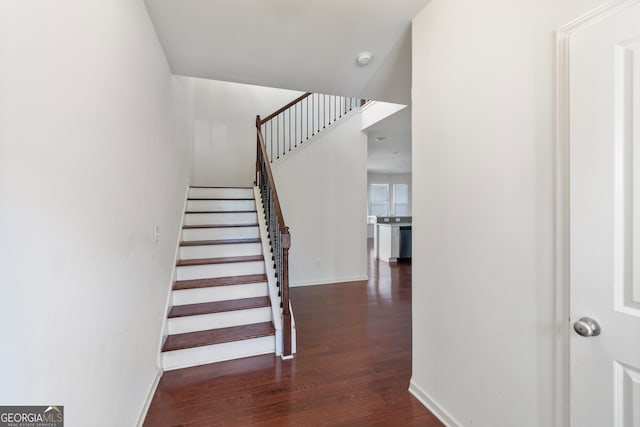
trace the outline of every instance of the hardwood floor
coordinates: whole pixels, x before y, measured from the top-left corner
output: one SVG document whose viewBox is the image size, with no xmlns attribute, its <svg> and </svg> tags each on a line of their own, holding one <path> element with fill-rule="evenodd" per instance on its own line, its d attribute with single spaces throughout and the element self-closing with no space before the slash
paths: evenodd
<svg viewBox="0 0 640 427">
<path fill-rule="evenodd" d="M 267 355 L 167 372 L 163 375 L 149 410 L 144 426 L 407 426 L 443 426 L 440 422 L 408 393 L 411 370 L 411 265 L 403 263 L 394 266 L 371 258 L 370 242 L 369 281 L 297 288 L 290 289 L 298 336 L 297 353 L 294 360 L 284 361 L 272 355 Z"/>
</svg>

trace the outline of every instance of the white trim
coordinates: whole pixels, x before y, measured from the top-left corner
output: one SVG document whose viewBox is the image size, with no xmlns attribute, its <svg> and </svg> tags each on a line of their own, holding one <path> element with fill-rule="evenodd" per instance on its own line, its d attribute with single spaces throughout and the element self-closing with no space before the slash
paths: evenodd
<svg viewBox="0 0 640 427">
<path fill-rule="evenodd" d="M 627 198 L 632 197 L 626 193 L 634 186 L 627 181 L 631 176 L 633 168 L 627 161 L 632 162 L 633 138 L 633 131 L 625 128 L 626 123 L 632 119 L 633 108 L 629 108 L 625 89 L 632 81 L 630 63 L 633 53 L 626 48 L 627 43 L 623 43 L 615 47 L 615 87 L 614 156 L 614 254 L 613 258 L 614 270 L 613 281 L 615 310 L 634 316 L 640 316 L 640 310 L 625 303 L 625 270 L 628 265 L 632 265 L 632 260 L 628 259 L 632 249 L 627 247 L 626 237 L 631 235 L 633 228 L 627 216 Z M 630 42 L 637 43 L 637 38 Z"/>
<path fill-rule="evenodd" d="M 304 282 L 294 283 L 290 284 L 290 287 L 294 287 L 313 286 L 320 285 L 333 284 L 345 282 L 368 281 L 368 275 L 364 275 L 362 276 L 357 276 L 338 278 L 319 280 Z"/>
<path fill-rule="evenodd" d="M 612 0 L 587 13 L 563 26 L 558 29 L 558 33 L 562 33 L 569 37 L 572 34 L 596 23 L 627 8 L 635 4 L 640 0 Z"/>
<path fill-rule="evenodd" d="M 373 105 L 377 103 L 379 101 L 374 100 L 370 100 L 365 103 L 365 104 L 360 107 L 360 111 L 364 111 L 371 107 Z"/>
<path fill-rule="evenodd" d="M 165 313 L 162 322 L 162 326 L 160 332 L 160 338 L 157 356 L 157 365 L 160 370 L 162 366 L 162 349 L 165 339 L 168 335 L 168 314 L 173 304 L 172 297 L 173 284 L 176 280 L 177 268 L 176 264 L 178 259 L 180 249 L 180 245 L 182 237 L 182 231 L 185 219 L 185 213 L 189 195 L 190 185 L 191 184 L 187 183 L 184 195 L 183 207 L 177 235 L 175 251 L 174 252 L 173 263 L 170 282 L 169 283 L 167 295 L 165 301 Z"/>
<path fill-rule="evenodd" d="M 291 349 L 292 355 L 297 353 L 297 338 L 296 325 L 295 318 L 292 305 L 290 299 L 289 301 L 289 305 L 291 321 L 291 326 L 292 330 L 291 335 Z"/>
<path fill-rule="evenodd" d="M 619 361 L 613 360 L 613 389 L 614 395 L 613 404 L 614 419 L 613 426 L 624 426 L 625 417 L 624 410 L 624 398 L 625 394 L 624 389 L 624 384 L 625 368 Z"/>
<path fill-rule="evenodd" d="M 148 394 L 143 405 L 142 410 L 138 419 L 137 426 L 142 427 L 144 423 L 146 417 L 152 401 L 158 386 L 161 378 L 163 374 L 163 369 L 158 368 L 153 382 L 152 383 Z"/>
<path fill-rule="evenodd" d="M 554 345 L 554 396 L 554 426 L 564 426 L 570 424 L 570 289 L 570 246 L 569 236 L 570 230 L 570 182 L 569 177 L 570 163 L 570 37 L 574 33 L 590 26 L 639 2 L 640 0 L 612 0 L 559 28 L 556 33 L 555 108 L 555 168 L 554 172 L 555 196 L 554 204 L 555 216 L 554 236 L 555 242 L 554 270 L 555 284 L 555 310 L 556 339 Z"/>
<path fill-rule="evenodd" d="M 555 326 L 555 331 L 553 375 L 554 381 L 553 418 L 555 426 L 569 425 L 569 335 L 569 241 L 569 58 L 569 33 L 559 30 L 556 35 L 556 45 L 555 118 L 554 182 L 555 187 L 554 210 L 555 214 L 554 227 L 554 264 L 555 296 L 554 300 Z"/>
<path fill-rule="evenodd" d="M 445 409 L 432 398 L 419 386 L 412 380 L 410 381 L 409 392 L 447 427 L 459 427 L 463 425 L 453 418 Z"/>
</svg>

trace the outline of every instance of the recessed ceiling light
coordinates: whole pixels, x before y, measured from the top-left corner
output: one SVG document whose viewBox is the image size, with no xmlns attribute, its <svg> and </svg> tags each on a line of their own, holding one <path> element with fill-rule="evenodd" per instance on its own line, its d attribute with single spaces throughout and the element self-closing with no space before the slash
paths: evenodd
<svg viewBox="0 0 640 427">
<path fill-rule="evenodd" d="M 387 137 L 385 136 L 382 136 L 374 138 L 377 140 L 375 141 L 381 142 L 387 139 Z"/>
<path fill-rule="evenodd" d="M 368 65 L 373 59 L 373 55 L 369 52 L 362 52 L 357 55 L 356 60 L 356 61 L 359 65 L 364 66 Z"/>
</svg>

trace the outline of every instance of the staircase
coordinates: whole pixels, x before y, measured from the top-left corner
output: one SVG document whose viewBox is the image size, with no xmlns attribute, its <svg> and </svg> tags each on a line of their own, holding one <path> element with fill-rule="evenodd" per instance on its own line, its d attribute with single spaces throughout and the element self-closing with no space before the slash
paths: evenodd
<svg viewBox="0 0 640 427">
<path fill-rule="evenodd" d="M 257 142 L 255 187 L 189 187 L 179 250 L 161 354 L 163 370 L 169 370 L 270 353 L 291 359 L 296 351 L 296 331 L 289 298 L 289 251 L 291 244 L 291 232 L 285 223 L 270 165 L 295 150 L 363 104 L 364 100 L 348 97 L 306 93 L 264 118 L 256 117 Z"/>
<path fill-rule="evenodd" d="M 274 326 L 274 307 L 271 300 L 263 250 L 268 247 L 263 245 L 253 188 L 230 188 L 190 187 L 188 196 L 180 245 L 166 328 L 167 337 L 162 346 L 162 364 L 164 370 L 169 370 L 251 356 L 276 352 L 276 330 Z"/>
</svg>

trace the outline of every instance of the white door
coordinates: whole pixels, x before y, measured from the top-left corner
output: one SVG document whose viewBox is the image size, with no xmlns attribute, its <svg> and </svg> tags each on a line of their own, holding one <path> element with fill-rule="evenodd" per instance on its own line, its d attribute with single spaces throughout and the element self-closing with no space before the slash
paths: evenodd
<svg viewBox="0 0 640 427">
<path fill-rule="evenodd" d="M 570 299 L 571 330 L 570 335 L 570 414 L 572 427 L 640 427 L 640 2 L 627 2 L 627 7 L 581 29 L 570 36 Z M 580 336 L 572 327 L 583 317 L 591 318 L 600 325 L 601 333 L 596 336 Z M 588 322 L 581 322 L 582 332 L 588 333 Z"/>
</svg>

